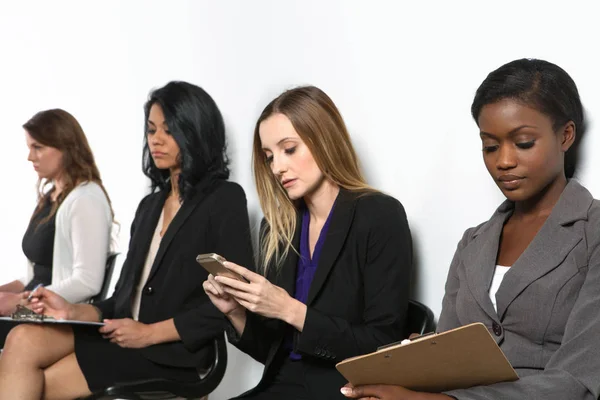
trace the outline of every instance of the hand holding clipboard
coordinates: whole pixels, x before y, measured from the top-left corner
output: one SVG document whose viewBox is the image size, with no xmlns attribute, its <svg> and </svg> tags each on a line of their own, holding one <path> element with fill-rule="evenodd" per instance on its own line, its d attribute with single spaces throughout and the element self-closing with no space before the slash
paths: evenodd
<svg viewBox="0 0 600 400">
<path fill-rule="evenodd" d="M 347 359 L 335 365 L 339 372 L 354 386 L 380 384 L 401 386 L 411 390 L 429 392 L 438 392 L 500 382 L 517 380 L 518 376 L 484 325 L 479 322 L 438 334 L 421 336 L 406 343 L 395 344 L 381 348 L 376 352 Z"/>
</svg>

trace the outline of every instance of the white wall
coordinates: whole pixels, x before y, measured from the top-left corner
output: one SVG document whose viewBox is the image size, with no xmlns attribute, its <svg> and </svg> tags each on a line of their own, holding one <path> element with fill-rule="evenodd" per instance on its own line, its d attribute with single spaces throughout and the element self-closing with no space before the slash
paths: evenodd
<svg viewBox="0 0 600 400">
<path fill-rule="evenodd" d="M 600 164 L 592 149 L 600 149 L 600 138 L 593 122 L 600 109 L 600 63 L 597 47 L 600 30 L 591 2 L 508 1 L 498 2 L 432 1 L 426 2 L 321 0 L 309 1 L 122 1 L 85 2 L 75 1 L 8 2 L 0 4 L 0 120 L 2 124 L 0 167 L 5 184 L 0 201 L 0 240 L 3 257 L 0 282 L 11 280 L 25 271 L 20 242 L 35 203 L 35 175 L 28 162 L 21 124 L 42 108 L 61 107 L 73 113 L 80 121 L 90 141 L 121 226 L 120 248 L 127 249 L 129 227 L 138 202 L 148 189 L 140 167 L 143 120 L 142 106 L 149 90 L 176 78 L 202 85 L 217 101 L 227 121 L 234 179 L 246 189 L 252 220 L 258 220 L 260 212 L 250 172 L 250 151 L 254 121 L 266 103 L 285 88 L 308 83 L 321 87 L 332 97 L 344 115 L 371 184 L 399 198 L 407 210 L 416 247 L 415 296 L 439 314 L 445 276 L 457 242 L 465 229 L 488 218 L 502 198 L 483 166 L 477 129 L 468 112 L 474 91 L 489 71 L 515 58 L 530 57 L 549 59 L 566 69 L 576 81 L 592 122 L 585 145 L 587 157 L 578 177 L 596 196 L 600 196 L 600 185 L 596 174 Z M 260 376 L 260 366 L 233 350 L 227 377 L 212 399 L 224 399 L 252 386 Z"/>
</svg>

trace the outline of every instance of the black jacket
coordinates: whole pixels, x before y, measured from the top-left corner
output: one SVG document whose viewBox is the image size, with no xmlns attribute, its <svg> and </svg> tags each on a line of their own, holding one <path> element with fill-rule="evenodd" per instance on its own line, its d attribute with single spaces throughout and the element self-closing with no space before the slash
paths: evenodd
<svg viewBox="0 0 600 400">
<path fill-rule="evenodd" d="M 266 319 L 248 312 L 245 330 L 240 338 L 229 324 L 227 331 L 230 341 L 240 349 L 265 365 L 263 377 L 257 387 L 245 394 L 255 393 L 270 384 L 279 367 L 284 337 L 293 330 L 294 351 L 301 354 L 305 372 L 305 384 L 313 399 L 344 398 L 338 390 L 347 382 L 335 369 L 335 364 L 346 358 L 374 351 L 377 347 L 403 338 L 409 293 L 412 255 L 411 237 L 404 209 L 396 199 L 379 193 L 361 195 L 341 189 L 335 205 L 314 278 L 310 288 L 307 304 L 308 308 L 303 332 L 299 333 L 280 320 Z M 266 277 L 294 297 L 298 255 L 291 249 L 279 272 L 272 265 Z M 299 217 L 293 243 L 298 250 L 301 222 Z"/>
<path fill-rule="evenodd" d="M 211 340 L 222 333 L 224 328 L 223 316 L 212 304 L 203 290 L 202 284 L 209 274 L 194 260 L 199 253 L 217 253 L 234 262 L 243 265 L 254 265 L 245 195 L 243 189 L 235 183 L 224 181 L 213 181 L 199 183 L 194 189 L 194 193 L 186 199 L 170 224 L 162 240 L 146 283 L 143 289 L 139 315 L 139 322 L 151 323 L 173 319 L 182 341 L 159 344 L 140 349 L 141 353 L 150 360 L 165 365 L 181 367 L 202 367 L 210 364 L 212 356 Z M 132 225 L 129 249 L 114 293 L 111 298 L 94 304 L 100 308 L 105 318 L 131 318 L 132 299 L 143 268 L 150 244 L 166 198 L 166 192 L 158 192 L 144 198 L 138 208 Z"/>
</svg>

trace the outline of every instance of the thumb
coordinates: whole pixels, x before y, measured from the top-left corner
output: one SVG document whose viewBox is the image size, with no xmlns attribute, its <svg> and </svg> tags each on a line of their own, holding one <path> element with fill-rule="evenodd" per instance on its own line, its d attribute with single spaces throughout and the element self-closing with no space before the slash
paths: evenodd
<svg viewBox="0 0 600 400">
<path fill-rule="evenodd" d="M 368 385 L 353 387 L 349 384 L 341 388 L 341 392 L 347 397 L 352 398 L 381 398 L 381 385 Z"/>
<path fill-rule="evenodd" d="M 343 395 L 349 398 L 358 398 L 362 396 L 362 390 L 359 386 L 359 388 L 355 388 L 349 383 L 340 389 L 340 390 Z"/>
</svg>

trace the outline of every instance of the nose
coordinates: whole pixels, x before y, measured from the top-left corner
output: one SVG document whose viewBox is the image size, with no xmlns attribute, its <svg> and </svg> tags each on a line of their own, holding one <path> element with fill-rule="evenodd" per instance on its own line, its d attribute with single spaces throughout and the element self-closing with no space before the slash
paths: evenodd
<svg viewBox="0 0 600 400">
<path fill-rule="evenodd" d="M 164 135 L 166 134 L 162 129 L 158 128 L 153 134 L 148 135 L 149 137 L 148 142 L 153 145 L 158 145 L 162 143 L 164 139 Z"/>
<path fill-rule="evenodd" d="M 282 157 L 278 157 L 277 155 L 273 154 L 273 158 L 272 160 L 271 167 L 272 171 L 275 175 L 280 176 L 285 172 L 287 171 L 287 167 Z"/>
<path fill-rule="evenodd" d="M 27 160 L 31 162 L 35 161 L 35 157 L 34 154 L 33 149 L 30 149 L 29 151 Z"/>
<path fill-rule="evenodd" d="M 514 147 L 511 143 L 505 143 L 499 147 L 498 152 L 498 156 L 496 161 L 496 165 L 498 169 L 505 170 L 510 169 L 516 167 L 518 162 L 516 149 Z"/>
</svg>

